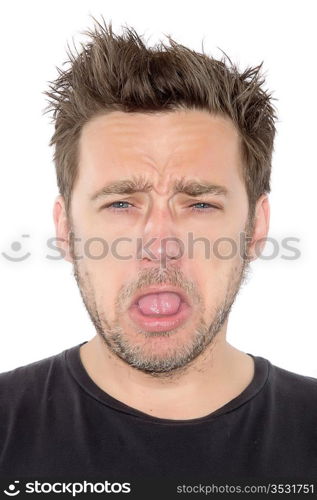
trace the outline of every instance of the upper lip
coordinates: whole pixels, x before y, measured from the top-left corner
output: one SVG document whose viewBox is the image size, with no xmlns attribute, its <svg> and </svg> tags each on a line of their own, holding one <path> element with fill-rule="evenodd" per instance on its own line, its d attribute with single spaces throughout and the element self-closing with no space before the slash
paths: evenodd
<svg viewBox="0 0 317 500">
<path fill-rule="evenodd" d="M 166 285 L 167 286 L 163 286 L 149 287 L 137 293 L 132 299 L 131 304 L 130 302 L 130 307 L 138 302 L 141 297 L 146 295 L 149 294 L 153 293 L 172 292 L 178 294 L 181 298 L 181 300 L 189 305 L 190 305 L 190 302 L 187 295 L 186 294 L 183 290 L 179 288 Z"/>
</svg>

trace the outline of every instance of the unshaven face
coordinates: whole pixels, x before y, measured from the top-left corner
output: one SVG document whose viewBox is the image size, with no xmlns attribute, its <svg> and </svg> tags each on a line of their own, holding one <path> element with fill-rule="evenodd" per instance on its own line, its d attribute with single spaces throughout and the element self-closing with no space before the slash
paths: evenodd
<svg viewBox="0 0 317 500">
<path fill-rule="evenodd" d="M 228 314 L 246 274 L 247 266 L 241 236 L 248 228 L 248 199 L 242 175 L 239 135 L 230 119 L 198 110 L 180 110 L 154 114 L 114 112 L 95 117 L 83 127 L 79 147 L 79 170 L 72 197 L 70 225 L 76 240 L 71 245 L 74 273 L 85 305 L 93 323 L 108 349 L 130 366 L 154 376 L 164 376 L 185 368 L 211 345 L 225 324 Z"/>
</svg>

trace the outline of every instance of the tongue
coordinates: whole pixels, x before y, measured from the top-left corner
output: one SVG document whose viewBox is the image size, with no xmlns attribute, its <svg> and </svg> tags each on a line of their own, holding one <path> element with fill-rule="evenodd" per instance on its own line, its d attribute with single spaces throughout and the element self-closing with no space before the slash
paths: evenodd
<svg viewBox="0 0 317 500">
<path fill-rule="evenodd" d="M 180 296 L 176 293 L 170 292 L 162 292 L 158 293 L 148 294 L 139 299 L 138 304 L 141 311 L 144 315 L 169 315 L 174 314 L 178 311 L 180 304 L 181 300 Z"/>
</svg>

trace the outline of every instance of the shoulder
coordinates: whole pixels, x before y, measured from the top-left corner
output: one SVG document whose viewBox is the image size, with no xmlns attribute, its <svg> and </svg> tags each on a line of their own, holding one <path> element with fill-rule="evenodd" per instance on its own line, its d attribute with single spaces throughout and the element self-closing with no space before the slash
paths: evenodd
<svg viewBox="0 0 317 500">
<path fill-rule="evenodd" d="M 33 379 L 39 375 L 47 372 L 56 362 L 58 357 L 60 357 L 63 355 L 64 351 L 62 353 L 56 354 L 33 362 L 25 365 L 20 366 L 9 371 L 4 372 L 0 373 L 0 386 L 1 388 L 6 385 L 19 380 L 21 381 L 27 379 Z"/>
<path fill-rule="evenodd" d="M 286 384 L 285 389 L 289 388 L 291 391 L 290 382 L 297 388 L 303 388 L 303 386 L 307 387 L 313 391 L 317 391 L 317 378 L 311 376 L 300 374 L 270 363 L 270 367 L 272 375 L 277 383 L 282 385 Z"/>
<path fill-rule="evenodd" d="M 7 414 L 12 410 L 16 411 L 18 407 L 22 408 L 26 404 L 39 403 L 39 399 L 50 390 L 49 389 L 61 374 L 65 364 L 63 361 L 66 350 L 59 353 L 19 367 L 6 372 L 0 373 L 0 410 L 2 414 Z"/>
<path fill-rule="evenodd" d="M 284 403 L 289 403 L 300 408 L 301 413 L 305 413 L 306 410 L 311 412 L 313 407 L 317 409 L 317 378 L 297 373 L 270 363 L 270 385 L 277 405 L 281 405 Z"/>
</svg>

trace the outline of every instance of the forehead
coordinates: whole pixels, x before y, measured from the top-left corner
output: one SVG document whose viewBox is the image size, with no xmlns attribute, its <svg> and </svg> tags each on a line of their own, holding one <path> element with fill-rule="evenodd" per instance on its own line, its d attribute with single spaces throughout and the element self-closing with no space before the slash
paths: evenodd
<svg viewBox="0 0 317 500">
<path fill-rule="evenodd" d="M 92 119 L 83 127 L 79 143 L 79 181 L 85 182 L 86 189 L 92 190 L 106 182 L 138 173 L 150 176 L 153 181 L 168 183 L 178 175 L 182 176 L 186 175 L 206 178 L 206 173 L 212 176 L 218 173 L 225 177 L 232 174 L 240 177 L 240 140 L 239 135 L 232 121 L 228 117 L 212 115 L 206 111 L 194 110 L 179 110 L 171 112 L 147 113 L 126 113 L 117 111 L 97 116 Z"/>
</svg>

